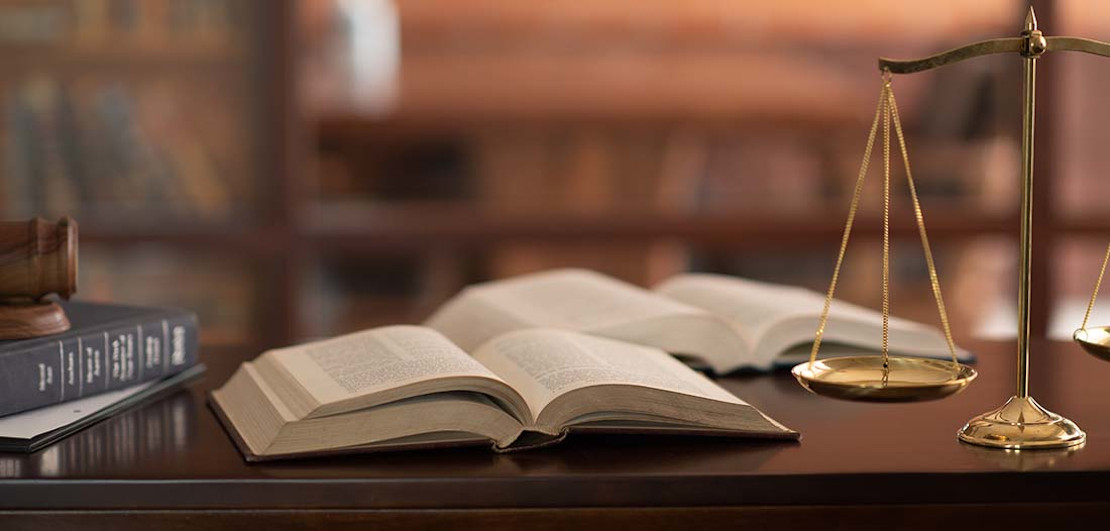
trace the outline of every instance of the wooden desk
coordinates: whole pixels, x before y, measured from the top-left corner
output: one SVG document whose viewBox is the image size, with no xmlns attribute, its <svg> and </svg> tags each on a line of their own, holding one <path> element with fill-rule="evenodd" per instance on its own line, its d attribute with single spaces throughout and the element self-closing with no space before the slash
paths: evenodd
<svg viewBox="0 0 1110 531">
<path fill-rule="evenodd" d="M 958 444 L 954 433 L 969 417 L 1001 404 L 1013 391 L 1015 367 L 1012 344 L 975 344 L 981 376 L 965 393 L 944 401 L 903 405 L 872 405 L 833 401 L 806 394 L 785 374 L 723 379 L 724 385 L 804 435 L 801 443 L 765 443 L 673 438 L 576 437 L 553 449 L 500 456 L 478 449 L 401 453 L 248 466 L 240 457 L 204 402 L 204 391 L 222 383 L 241 359 L 208 355 L 209 375 L 190 389 L 98 425 L 31 456 L 0 455 L 0 529 L 75 525 L 166 524 L 180 519 L 191 525 L 271 527 L 308 523 L 332 529 L 375 523 L 387 528 L 416 523 L 450 528 L 466 522 L 492 529 L 616 528 L 645 529 L 714 526 L 813 524 L 823 528 L 934 528 L 948 523 L 989 522 L 993 526 L 1060 522 L 1110 515 L 1110 366 L 1091 358 L 1069 343 L 1034 344 L 1032 390 L 1040 403 L 1073 419 L 1090 434 L 1085 447 L 1073 452 L 1007 454 Z"/>
</svg>

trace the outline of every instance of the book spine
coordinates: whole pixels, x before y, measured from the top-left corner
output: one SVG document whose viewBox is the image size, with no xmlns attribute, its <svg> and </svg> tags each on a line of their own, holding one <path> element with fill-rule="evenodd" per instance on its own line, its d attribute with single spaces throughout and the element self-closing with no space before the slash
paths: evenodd
<svg viewBox="0 0 1110 531">
<path fill-rule="evenodd" d="M 4 356 L 0 363 L 0 416 L 68 401 L 157 379 L 177 373 L 197 363 L 198 350 L 196 320 L 191 314 L 110 325 L 61 334 L 56 339 Z"/>
</svg>

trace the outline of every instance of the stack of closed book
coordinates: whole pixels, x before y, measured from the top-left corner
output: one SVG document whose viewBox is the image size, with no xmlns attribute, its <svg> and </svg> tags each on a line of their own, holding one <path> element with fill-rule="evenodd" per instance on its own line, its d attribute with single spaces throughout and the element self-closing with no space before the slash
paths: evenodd
<svg viewBox="0 0 1110 531">
<path fill-rule="evenodd" d="M 71 329 L 63 333 L 33 339 L 0 341 L 0 451 L 33 451 L 125 408 L 173 388 L 204 371 L 197 359 L 197 326 L 195 314 L 182 310 L 75 302 L 62 303 L 72 325 Z"/>
</svg>

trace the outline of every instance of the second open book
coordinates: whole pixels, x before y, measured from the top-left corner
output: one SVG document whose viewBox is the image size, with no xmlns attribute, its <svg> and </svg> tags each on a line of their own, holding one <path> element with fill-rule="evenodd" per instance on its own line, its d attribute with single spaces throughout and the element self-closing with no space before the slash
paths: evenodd
<svg viewBox="0 0 1110 531">
<path fill-rule="evenodd" d="M 468 351 L 507 331 L 536 327 L 553 327 L 656 347 L 721 374 L 743 369 L 768 370 L 775 366 L 789 366 L 808 359 L 824 300 L 823 295 L 803 288 L 710 274 L 681 274 L 649 290 L 588 270 L 562 269 L 470 286 L 445 304 L 425 322 Z M 833 303 L 823 342 L 824 353 L 876 351 L 881 347 L 881 313 L 837 300 Z M 905 355 L 951 359 L 945 336 L 934 327 L 893 317 L 889 321 L 890 351 Z M 957 354 L 963 362 L 971 358 L 968 353 L 958 349 Z"/>
</svg>

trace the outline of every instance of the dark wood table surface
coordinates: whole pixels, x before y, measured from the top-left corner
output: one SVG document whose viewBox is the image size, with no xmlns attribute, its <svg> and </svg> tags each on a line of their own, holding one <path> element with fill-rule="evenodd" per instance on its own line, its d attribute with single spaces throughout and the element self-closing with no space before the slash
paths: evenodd
<svg viewBox="0 0 1110 531">
<path fill-rule="evenodd" d="M 417 523 L 450 527 L 465 522 L 491 528 L 516 527 L 526 522 L 536 528 L 636 526 L 647 529 L 706 524 L 818 524 L 824 528 L 925 527 L 981 520 L 997 525 L 1063 522 L 1067 519 L 1107 517 L 1110 504 L 1110 366 L 1087 355 L 1071 343 L 1034 343 L 1031 384 L 1034 397 L 1047 407 L 1076 421 L 1089 434 L 1086 446 L 1072 451 L 1007 452 L 959 444 L 954 434 L 972 416 L 998 406 L 1013 393 L 1016 366 L 1013 343 L 972 343 L 981 377 L 962 394 L 937 402 L 882 405 L 835 401 L 807 394 L 785 373 L 721 378 L 722 385 L 804 435 L 798 444 L 713 439 L 600 436 L 578 436 L 550 449 L 503 455 L 476 448 L 369 455 L 262 464 L 245 463 L 205 403 L 205 392 L 223 383 L 238 363 L 257 353 L 232 356 L 203 353 L 210 372 L 191 387 L 104 422 L 32 455 L 0 454 L 0 528 L 74 524 L 114 526 L 121 517 L 134 524 L 206 523 L 218 526 L 304 524 L 336 526 L 376 523 L 386 527 Z"/>
</svg>

